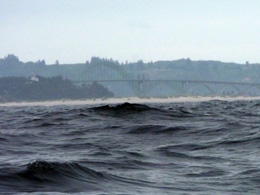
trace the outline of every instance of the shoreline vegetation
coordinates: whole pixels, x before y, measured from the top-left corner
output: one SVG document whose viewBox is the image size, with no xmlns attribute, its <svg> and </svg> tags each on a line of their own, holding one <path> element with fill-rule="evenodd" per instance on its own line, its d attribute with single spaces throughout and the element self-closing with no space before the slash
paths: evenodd
<svg viewBox="0 0 260 195">
<path fill-rule="evenodd" d="M 135 97 L 113 98 L 103 98 L 91 99 L 73 100 L 65 99 L 61 100 L 45 101 L 34 101 L 8 102 L 0 102 L 0 107 L 12 107 L 33 106 L 47 106 L 76 105 L 87 105 L 108 104 L 120 104 L 128 102 L 129 103 L 137 103 L 135 104 L 142 103 L 168 103 L 189 102 L 194 102 L 215 101 L 213 100 L 220 101 L 243 101 L 260 100 L 260 97 L 256 97 L 238 96 L 234 97 L 216 96 L 209 97 L 203 96 L 189 96 L 191 97 L 185 96 L 187 97 L 181 96 L 183 97 L 179 97 L 157 98 L 143 98 Z"/>
<path fill-rule="evenodd" d="M 91 84 L 83 84 L 79 86 L 74 85 L 69 79 L 64 79 L 60 76 L 48 78 L 35 75 L 29 78 L 21 77 L 6 77 L 0 78 L 0 103 L 9 102 L 13 102 L 30 101 L 28 102 L 37 101 L 51 101 L 65 99 L 77 100 L 80 99 L 103 98 L 114 97 L 113 93 L 103 86 L 95 82 Z"/>
</svg>

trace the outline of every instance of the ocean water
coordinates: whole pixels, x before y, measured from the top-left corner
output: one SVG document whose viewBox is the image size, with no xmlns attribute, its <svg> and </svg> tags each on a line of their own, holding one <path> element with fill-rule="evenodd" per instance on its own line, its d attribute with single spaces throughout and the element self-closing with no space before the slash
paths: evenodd
<svg viewBox="0 0 260 195">
<path fill-rule="evenodd" d="M 260 194 L 260 101 L 208 101 L 192 103 L 143 104 L 94 105 L 62 106 L 54 106 L 0 107 L 0 193 L 5 194 L 27 193 L 42 194 L 78 193 L 83 194 Z"/>
</svg>

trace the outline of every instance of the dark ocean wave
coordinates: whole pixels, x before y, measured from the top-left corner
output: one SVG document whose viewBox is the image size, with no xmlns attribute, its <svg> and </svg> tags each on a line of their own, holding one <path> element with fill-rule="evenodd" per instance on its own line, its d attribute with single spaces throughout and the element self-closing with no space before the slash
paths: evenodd
<svg viewBox="0 0 260 195">
<path fill-rule="evenodd" d="M 0 136 L 0 141 L 3 142 L 8 141 L 8 139 L 1 137 Z"/>
<path fill-rule="evenodd" d="M 131 115 L 148 113 L 152 114 L 153 113 L 157 114 L 165 111 L 160 109 L 151 107 L 146 105 L 138 104 L 122 103 L 124 104 L 108 105 L 107 105 L 95 107 L 90 108 L 91 111 L 93 111 L 98 114 L 103 115 L 115 117 L 124 117 L 124 115 Z"/>
<path fill-rule="evenodd" d="M 245 139 L 243 138 L 235 140 L 233 139 L 222 141 L 217 144 L 218 145 L 225 145 L 230 146 L 237 145 L 241 146 L 245 144 L 253 144 L 251 145 L 259 147 L 260 143 L 260 136 L 258 137 L 252 137 Z"/>
<path fill-rule="evenodd" d="M 80 191 L 84 189 L 91 190 L 97 190 L 98 188 L 97 182 L 101 182 L 107 179 L 110 179 L 108 175 L 93 170 L 83 166 L 77 163 L 64 163 L 41 161 L 35 161 L 35 162 L 28 164 L 25 170 L 20 171 L 7 174 L 0 174 L 0 187 L 5 186 L 5 191 L 14 191 L 29 192 L 33 189 L 33 191 L 58 191 L 65 192 L 76 191 Z"/>
<path fill-rule="evenodd" d="M 140 104 L 134 104 L 126 103 L 122 103 L 124 104 L 110 105 L 106 105 L 92 108 L 93 110 L 98 111 L 111 111 L 132 112 L 139 112 L 155 110 L 159 110 L 160 109 L 153 108 L 149 106 Z"/>
<path fill-rule="evenodd" d="M 158 148 L 158 150 L 164 151 L 167 150 L 172 150 L 179 151 L 177 150 L 186 151 L 191 151 L 202 150 L 207 149 L 213 146 L 209 145 L 205 145 L 197 144 L 192 144 L 186 143 L 188 144 L 183 144 L 171 145 L 163 146 Z"/>
<path fill-rule="evenodd" d="M 170 158 L 174 158 L 174 161 L 172 162 L 179 161 L 190 161 L 198 163 L 202 162 L 215 163 L 223 163 L 228 160 L 221 157 L 216 157 L 208 155 L 194 155 L 182 152 L 178 152 L 169 150 L 164 150 L 158 149 L 160 150 L 157 150 L 160 155 L 166 157 Z"/>
<path fill-rule="evenodd" d="M 2 171 L 1 169 L 2 174 L 0 174 L 0 184 L 1 188 L 0 192 L 6 191 L 13 192 L 18 192 L 16 191 L 25 192 L 37 191 L 46 192 L 64 192 L 99 191 L 103 190 L 108 187 L 112 189 L 117 186 L 128 186 L 143 187 L 162 188 L 155 183 L 138 179 L 133 179 L 125 177 L 118 176 L 100 171 L 96 171 L 93 169 L 88 168 L 79 163 L 74 162 L 68 163 L 53 162 L 43 161 L 36 161 L 27 165 L 25 170 L 21 170 L 16 172 L 14 170 Z M 133 162 L 132 164 L 133 168 L 136 164 L 136 163 L 140 166 L 137 162 Z M 142 164 L 142 166 L 146 166 L 148 163 L 146 164 Z M 4 173 L 9 171 L 11 173 Z M 165 188 L 171 188 L 166 186 L 165 186 Z M 153 164 L 148 164 L 151 166 Z"/>
<path fill-rule="evenodd" d="M 187 128 L 183 126 L 167 127 L 168 126 L 158 125 L 144 125 L 140 126 L 133 126 L 131 130 L 127 132 L 130 134 L 169 134 L 174 133 L 178 131 L 183 131 L 187 130 Z"/>
<path fill-rule="evenodd" d="M 155 117 L 162 118 L 168 118 L 166 119 L 173 118 L 186 118 L 207 116 L 205 113 L 197 112 L 190 109 L 187 109 L 182 106 L 174 108 L 168 108 L 151 106 L 139 104 L 122 103 L 124 104 L 107 105 L 95 107 L 90 108 L 90 110 L 94 111 L 99 114 L 108 116 L 117 117 L 122 117 L 125 115 L 134 115 L 138 114 L 145 115 L 149 115 L 153 118 L 157 118 Z"/>
<path fill-rule="evenodd" d="M 85 194 L 226 194 L 258 194 L 260 181 L 260 146 L 259 101 L 207 101 L 209 102 L 160 104 L 134 104 L 126 103 L 114 105 L 33 107 L 0 107 L 0 193 L 19 193 L 23 192 L 52 193 L 56 192 L 69 193 L 79 192 Z M 34 159 L 45 159 L 36 161 Z"/>
</svg>

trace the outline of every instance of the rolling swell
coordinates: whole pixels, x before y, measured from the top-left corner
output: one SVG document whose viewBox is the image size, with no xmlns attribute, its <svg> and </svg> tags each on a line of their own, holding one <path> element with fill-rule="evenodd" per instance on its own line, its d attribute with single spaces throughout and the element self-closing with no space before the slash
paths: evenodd
<svg viewBox="0 0 260 195">
<path fill-rule="evenodd" d="M 110 190 L 118 185 L 119 187 L 125 185 L 133 185 L 137 187 L 154 187 L 161 188 L 155 184 L 151 182 L 128 178 L 126 177 L 122 177 L 88 168 L 80 163 L 73 162 L 69 163 L 50 162 L 44 161 L 36 161 L 27 165 L 25 170 L 17 172 L 12 171 L 8 174 L 0 174 L 0 187 L 4 186 L 1 190 L 12 192 L 29 192 L 33 191 L 50 192 L 78 192 L 99 191 L 103 190 L 109 186 Z"/>
<path fill-rule="evenodd" d="M 130 115 L 147 113 L 156 112 L 163 112 L 162 110 L 145 105 L 140 104 L 136 104 L 125 103 L 121 104 L 113 105 L 108 105 L 96 107 L 91 108 L 91 110 L 96 112 L 96 113 L 104 115 L 113 116 L 119 117 L 123 115 Z"/>
<path fill-rule="evenodd" d="M 259 194 L 260 158 L 259 154 L 260 146 L 259 101 L 208 101 L 210 102 L 159 104 L 133 104 L 127 103 L 115 105 L 81 106 L 60 106 L 48 107 L 0 108 L 1 115 L 0 120 L 0 193 L 41 192 L 51 193 L 55 192 L 72 193 L 77 192 L 89 194 L 218 194 Z"/>
<path fill-rule="evenodd" d="M 152 110 L 157 110 L 159 109 L 152 108 L 146 105 L 138 104 L 122 103 L 124 104 L 112 105 L 108 105 L 91 108 L 94 110 L 99 111 L 114 111 L 131 112 L 140 112 Z"/>
<path fill-rule="evenodd" d="M 1 188 L 6 182 L 8 184 L 5 190 L 8 191 L 20 191 L 24 192 L 37 191 L 60 191 L 64 192 L 77 191 L 82 191 L 84 188 L 88 190 L 98 190 L 97 185 L 95 183 L 104 181 L 108 176 L 85 167 L 77 163 L 64 163 L 41 161 L 35 161 L 35 162 L 28 164 L 25 170 L 15 172 L 3 175 L 1 173 L 0 177 L 1 179 L 0 184 Z M 9 185 L 13 183 L 15 185 Z M 19 185 L 19 190 L 17 188 Z"/>
</svg>

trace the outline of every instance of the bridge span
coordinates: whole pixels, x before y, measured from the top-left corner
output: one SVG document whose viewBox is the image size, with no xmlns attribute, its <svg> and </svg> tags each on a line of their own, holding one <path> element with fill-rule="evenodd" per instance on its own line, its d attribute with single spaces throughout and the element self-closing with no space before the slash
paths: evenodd
<svg viewBox="0 0 260 195">
<path fill-rule="evenodd" d="M 113 79 L 109 80 L 105 79 L 104 80 L 100 79 L 101 80 L 86 80 L 72 81 L 75 83 L 91 83 L 96 82 L 101 84 L 122 83 L 126 83 L 130 88 L 136 96 L 141 97 L 148 96 L 148 93 L 154 89 L 154 88 L 163 86 L 167 86 L 169 90 L 173 90 L 179 95 L 200 95 L 197 90 L 199 89 L 202 91 L 206 92 L 206 94 L 211 96 L 214 95 L 228 95 L 239 96 L 237 95 L 245 96 L 249 96 L 256 95 L 258 91 L 260 93 L 260 83 L 253 83 L 231 82 L 209 81 L 187 80 L 156 80 L 134 79 Z"/>
<path fill-rule="evenodd" d="M 139 75 L 136 80 L 136 75 L 133 75 L 133 72 L 126 71 L 123 66 L 114 64 L 109 62 L 105 62 L 103 63 L 96 63 L 86 66 L 85 70 L 79 73 L 79 79 L 72 82 L 76 84 L 89 83 L 95 82 L 99 83 L 103 85 L 113 92 L 124 91 L 131 92 L 131 96 L 137 96 L 141 97 L 148 96 L 160 96 L 158 91 L 164 92 L 162 96 L 170 96 L 173 94 L 177 96 L 185 95 L 207 95 L 211 96 L 216 95 L 230 95 L 234 96 L 238 95 L 249 96 L 249 95 L 253 96 L 260 95 L 260 83 L 250 83 L 232 82 L 210 81 L 189 80 L 161 79 L 163 80 L 153 79 L 145 79 L 145 75 L 141 76 Z M 126 97 L 125 93 L 122 95 Z"/>
</svg>

